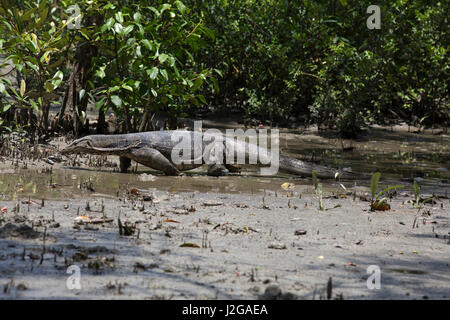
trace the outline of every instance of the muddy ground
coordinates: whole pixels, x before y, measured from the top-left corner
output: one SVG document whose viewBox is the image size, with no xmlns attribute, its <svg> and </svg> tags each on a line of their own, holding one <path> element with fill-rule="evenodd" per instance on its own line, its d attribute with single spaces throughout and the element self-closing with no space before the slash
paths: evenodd
<svg viewBox="0 0 450 320">
<path fill-rule="evenodd" d="M 380 182 L 380 187 L 400 183 L 405 185 L 404 189 L 391 193 L 388 202 L 392 209 L 385 211 L 370 211 L 368 181 L 342 181 L 345 189 L 336 181 L 324 181 L 323 204 L 325 210 L 320 210 L 317 196 L 310 180 L 289 176 L 259 177 L 250 169 L 243 174 L 217 178 L 205 176 L 201 169 L 182 177 L 166 177 L 139 166 L 136 173 L 122 174 L 117 172 L 117 159 L 85 156 L 67 158 L 59 156 L 57 150 L 65 142 L 60 139 L 42 147 L 34 160 L 16 154 L 0 157 L 0 299 L 274 299 L 448 299 L 450 295 L 450 242 L 448 185 L 448 163 L 436 162 L 434 167 L 444 173 L 444 177 L 429 179 L 427 173 L 417 180 L 426 185 L 421 193 L 422 199 L 439 194 L 434 200 L 414 206 L 411 179 L 403 177 Z M 368 289 L 368 268 L 372 265 L 378 266 L 381 273 L 381 288 Z M 73 280 L 76 275 L 68 272 L 74 264 L 80 268 L 80 289 Z M 277 293 L 273 285 L 282 291 Z"/>
</svg>

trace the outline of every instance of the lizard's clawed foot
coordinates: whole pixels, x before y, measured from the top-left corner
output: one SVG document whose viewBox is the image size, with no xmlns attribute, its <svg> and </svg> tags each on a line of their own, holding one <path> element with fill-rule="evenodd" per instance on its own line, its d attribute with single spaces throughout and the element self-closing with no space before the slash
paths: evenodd
<svg viewBox="0 0 450 320">
<path fill-rule="evenodd" d="M 215 177 L 227 175 L 229 174 L 229 170 L 227 169 L 223 169 L 221 165 L 219 164 L 213 164 L 208 167 L 207 175 L 210 176 L 217 176 Z"/>
<path fill-rule="evenodd" d="M 236 165 L 226 164 L 225 163 L 226 170 L 227 168 L 230 173 L 235 173 L 240 174 L 241 172 L 241 167 Z"/>
</svg>

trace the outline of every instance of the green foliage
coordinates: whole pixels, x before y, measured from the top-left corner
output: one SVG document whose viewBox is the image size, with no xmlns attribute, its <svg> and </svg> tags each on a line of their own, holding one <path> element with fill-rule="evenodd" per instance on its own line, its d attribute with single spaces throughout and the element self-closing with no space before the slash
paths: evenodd
<svg viewBox="0 0 450 320">
<path fill-rule="evenodd" d="M 4 76 L 0 76 L 0 90 L 2 94 L 0 100 L 0 114 L 7 111 L 11 108 L 31 109 L 37 112 L 39 125 L 46 131 L 49 104 L 58 100 L 55 90 L 60 86 L 63 80 L 63 74 L 61 70 L 64 52 L 69 40 L 64 25 L 58 15 L 56 10 L 51 10 L 52 1 L 46 0 L 38 1 L 2 1 L 0 8 L 0 29 L 2 33 L 0 53 L 5 57 L 3 67 L 9 67 L 13 68 L 10 72 L 15 71 L 17 75 L 19 90 L 12 85 L 11 80 Z"/>
<path fill-rule="evenodd" d="M 370 188 L 372 199 L 372 203 L 375 198 L 376 198 L 376 194 L 378 189 L 378 183 L 381 176 L 381 173 L 379 172 L 377 172 L 372 175 L 370 184 Z"/>
<path fill-rule="evenodd" d="M 415 207 L 419 207 L 420 197 L 420 188 L 417 182 L 417 181 L 414 180 L 414 186 L 413 184 L 414 190 L 414 205 Z"/>
<path fill-rule="evenodd" d="M 58 6 L 51 0 L 20 1 L 4 0 L 0 7 L 1 53 L 6 55 L 5 61 L 11 61 L 19 80 L 19 90 L 5 77 L 0 77 L 0 114 L 13 106 L 20 108 L 33 108 L 38 115 L 41 126 L 46 131 L 49 106 L 62 97 L 54 93 L 67 79 L 71 69 L 64 69 L 68 62 L 77 63 L 76 50 L 82 46 L 93 45 L 99 49 L 91 68 L 82 79 L 91 85 L 79 92 L 80 98 L 87 97 L 94 102 L 97 109 L 113 109 L 118 116 L 128 122 L 133 118 L 135 131 L 142 111 L 165 112 L 171 119 L 185 115 L 184 110 L 187 104 L 199 105 L 206 102 L 205 97 L 198 90 L 205 84 L 214 86 L 213 69 L 204 67 L 195 60 L 194 56 L 209 40 L 212 35 L 200 19 L 188 20 L 189 9 L 180 1 L 126 1 L 116 2 L 94 1 L 61 1 Z M 73 4 L 79 7 L 82 18 L 79 28 L 67 27 L 75 21 L 69 9 Z M 92 17 L 102 17 L 102 24 L 94 24 Z"/>
<path fill-rule="evenodd" d="M 318 184 L 318 172 L 314 170 L 312 173 L 312 179 L 313 185 L 315 190 L 317 190 Z"/>
<path fill-rule="evenodd" d="M 384 194 L 392 190 L 402 188 L 405 186 L 401 185 L 396 185 L 388 187 L 378 192 L 378 185 L 381 174 L 380 172 L 377 172 L 372 175 L 371 179 L 370 188 L 372 199 L 371 198 L 371 203 L 372 205 L 376 203 L 376 208 L 383 204 L 387 199 L 386 197 L 381 198 Z"/>
<path fill-rule="evenodd" d="M 421 207 L 421 204 L 425 204 L 429 202 L 432 203 L 433 203 L 434 199 L 434 196 L 424 199 L 421 198 L 420 193 L 420 187 L 418 183 L 414 180 L 413 186 L 414 196 L 414 200 L 409 200 L 408 202 L 412 204 L 414 208 L 418 208 L 420 211 Z"/>
<path fill-rule="evenodd" d="M 201 20 L 197 21 L 188 20 L 187 16 L 188 8 L 180 1 L 174 1 L 170 4 L 163 1 L 132 1 L 125 5 L 120 6 L 110 3 L 98 8 L 98 13 L 104 17 L 104 24 L 87 36 L 100 46 L 101 54 L 95 61 L 95 81 L 101 85 L 100 90 L 92 90 L 97 97 L 96 108 L 111 108 L 119 115 L 138 118 L 143 109 L 155 112 L 164 112 L 171 118 L 183 116 L 185 107 L 190 104 L 197 106 L 205 102 L 204 96 L 199 93 L 199 89 L 212 78 L 213 68 L 200 68 L 193 56 L 208 41 L 208 33 Z"/>
<path fill-rule="evenodd" d="M 153 0 L 100 1 L 0 0 L 0 55 L 15 69 L 9 76 L 0 75 L 0 115 L 7 123 L 16 108 L 38 114 L 40 127 L 46 131 L 49 106 L 60 100 L 77 57 L 76 50 L 90 44 L 98 50 L 84 79 L 88 84 L 78 93 L 95 104 L 97 109 L 113 109 L 120 119 L 127 123 L 127 130 L 134 130 L 146 121 L 143 113 L 164 113 L 171 119 L 192 114 L 201 107 L 235 109 L 251 117 L 288 125 L 294 120 L 318 123 L 321 128 L 335 128 L 344 136 L 354 136 L 368 124 L 402 120 L 422 128 L 433 123 L 449 124 L 450 116 L 448 105 L 448 45 L 449 41 L 447 9 L 444 1 L 412 1 L 396 0 L 381 4 L 381 30 L 369 30 L 366 25 L 368 0 L 325 1 L 239 0 L 202 1 L 198 0 L 173 1 Z M 79 6 L 82 17 L 80 29 L 67 28 L 73 17 L 68 9 L 73 5 Z M 12 73 L 17 74 L 17 82 L 10 83 Z M 96 16 L 102 22 L 94 23 Z"/>
<path fill-rule="evenodd" d="M 381 5 L 381 30 L 369 30 L 366 25 L 366 8 L 373 3 L 369 1 L 330 1 L 326 2 L 251 0 L 232 1 L 222 0 L 207 4 L 203 1 L 192 0 L 188 1 L 196 14 L 205 18 L 206 25 L 213 30 L 216 40 L 201 57 L 202 61 L 223 71 L 224 77 L 219 80 L 221 91 L 215 98 L 215 104 L 243 109 L 248 116 L 288 123 L 291 118 L 307 118 L 328 128 L 335 128 L 344 136 L 356 136 L 362 127 L 372 123 L 386 123 L 389 119 L 404 120 L 410 123 L 423 125 L 449 121 L 448 98 L 448 50 L 447 13 L 443 1 L 426 2 L 422 1 L 409 2 L 398 0 Z"/>
</svg>

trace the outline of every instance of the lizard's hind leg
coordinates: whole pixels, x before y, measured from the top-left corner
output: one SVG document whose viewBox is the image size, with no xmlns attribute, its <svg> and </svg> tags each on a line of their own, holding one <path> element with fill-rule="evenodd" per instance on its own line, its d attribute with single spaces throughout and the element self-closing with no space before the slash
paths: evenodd
<svg viewBox="0 0 450 320">
<path fill-rule="evenodd" d="M 225 168 L 228 169 L 229 172 L 234 173 L 241 173 L 241 167 L 237 165 L 231 164 L 224 164 Z"/>
<path fill-rule="evenodd" d="M 181 173 L 162 153 L 155 149 L 147 147 L 143 147 L 141 148 L 135 148 L 131 150 L 131 158 L 135 161 L 149 167 L 163 172 L 167 175 L 181 175 Z"/>
</svg>

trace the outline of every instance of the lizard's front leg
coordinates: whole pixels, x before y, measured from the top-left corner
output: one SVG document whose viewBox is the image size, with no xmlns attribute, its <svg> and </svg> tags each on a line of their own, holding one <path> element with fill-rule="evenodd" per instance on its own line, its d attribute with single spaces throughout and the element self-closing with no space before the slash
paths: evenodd
<svg viewBox="0 0 450 320">
<path fill-rule="evenodd" d="M 121 157 L 119 158 L 120 162 L 120 172 L 125 173 L 126 173 L 128 169 L 131 165 L 131 158 Z"/>
</svg>

